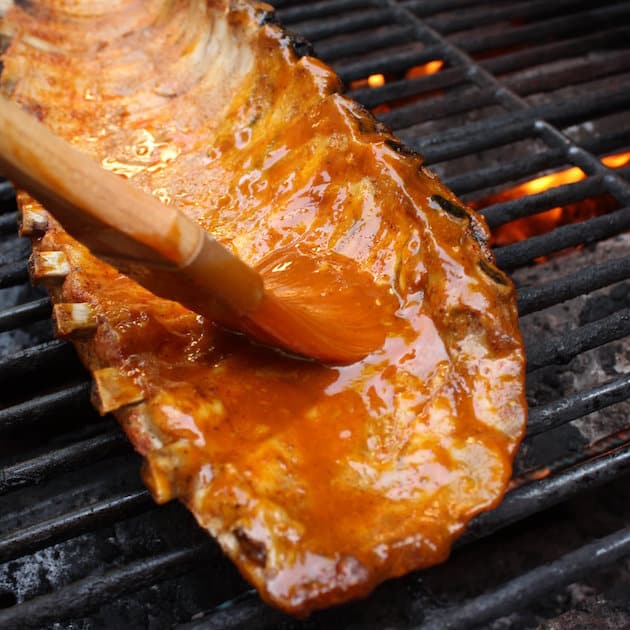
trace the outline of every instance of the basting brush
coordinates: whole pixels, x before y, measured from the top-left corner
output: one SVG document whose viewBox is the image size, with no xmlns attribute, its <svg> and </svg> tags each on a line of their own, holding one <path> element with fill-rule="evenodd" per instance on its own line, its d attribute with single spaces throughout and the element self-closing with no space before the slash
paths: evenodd
<svg viewBox="0 0 630 630">
<path fill-rule="evenodd" d="M 85 245 L 93 253 L 159 296 L 176 301 L 227 328 L 244 334 L 257 341 L 300 355 L 327 362 L 348 363 L 359 360 L 383 344 L 385 335 L 379 312 L 379 292 L 371 277 L 348 258 L 335 253 L 309 249 L 305 244 L 273 251 L 253 268 L 182 213 L 140 190 L 121 177 L 110 172 L 57 136 L 41 123 L 4 97 L 0 97 L 0 164 L 3 174 L 45 206 L 69 234 Z"/>
</svg>

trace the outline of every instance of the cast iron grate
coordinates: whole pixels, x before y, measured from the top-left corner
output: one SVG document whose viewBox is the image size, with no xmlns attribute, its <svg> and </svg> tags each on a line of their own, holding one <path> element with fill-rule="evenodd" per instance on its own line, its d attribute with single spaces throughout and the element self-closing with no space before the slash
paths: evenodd
<svg viewBox="0 0 630 630">
<path fill-rule="evenodd" d="M 613 211 L 496 249 L 498 265 L 513 272 L 560 250 L 614 239 L 630 230 L 630 167 L 610 169 L 599 158 L 630 148 L 630 127 L 615 125 L 615 117 L 630 111 L 630 2 L 530 1 L 496 4 L 474 0 L 326 0 L 315 2 L 275 2 L 281 22 L 312 40 L 316 54 L 334 66 L 355 99 L 370 108 L 408 144 L 425 156 L 427 163 L 462 197 L 470 202 L 535 175 L 573 166 L 582 169 L 585 179 L 488 206 L 482 210 L 492 228 L 582 200 L 608 195 L 618 204 Z M 0 368 L 0 433 L 8 437 L 0 451 L 0 529 L 0 560 L 7 568 L 29 555 L 107 528 L 121 528 L 146 513 L 155 520 L 172 508 L 156 508 L 133 474 L 138 463 L 114 421 L 98 419 L 88 408 L 89 384 L 66 343 L 51 339 L 49 299 L 28 287 L 24 244 L 15 238 L 16 210 L 12 188 L 0 182 L 0 305 Z M 525 446 L 530 452 L 518 462 L 512 490 L 498 508 L 475 519 L 460 545 L 480 539 L 581 492 L 615 480 L 630 471 L 630 419 L 591 444 L 567 442 L 545 457 L 540 442 L 569 427 L 572 421 L 630 399 L 630 370 L 621 370 L 616 377 L 532 405 Z M 197 536 L 194 525 L 183 517 L 183 535 L 166 537 L 167 546 L 121 562 L 111 559 L 93 570 L 37 591 L 31 599 L 9 590 L 0 591 L 1 627 L 39 627 L 58 619 L 85 618 L 104 604 L 207 563 L 225 575 L 230 572 L 213 543 Z M 487 621 L 630 552 L 630 530 L 623 528 L 563 556 L 553 564 L 524 573 L 459 606 L 422 607 L 414 600 L 413 575 L 393 582 L 393 587 L 411 601 L 405 626 L 466 627 Z M 530 371 L 535 374 L 630 336 L 630 304 L 624 300 L 618 309 L 565 330 L 555 330 L 527 344 Z M 630 255 L 614 255 L 581 269 L 541 280 L 519 289 L 519 309 L 523 317 L 603 289 L 630 280 Z M 291 625 L 283 616 L 267 607 L 237 579 L 230 576 L 216 597 L 217 609 L 186 627 L 209 628 Z M 59 507 L 26 506 L 33 493 L 43 505 L 68 474 L 98 490 L 62 500 Z M 445 65 L 435 74 L 405 76 L 409 69 L 438 60 Z M 102 482 L 113 467 L 131 473 L 117 485 Z M 362 80 L 378 73 L 388 78 L 381 87 L 368 87 Z M 598 133 L 586 133 L 591 122 L 613 120 Z M 173 620 L 182 622 L 202 609 L 194 608 Z M 530 143 L 536 150 L 511 151 L 520 143 Z M 576 97 L 567 99 L 565 90 L 576 90 Z"/>
</svg>

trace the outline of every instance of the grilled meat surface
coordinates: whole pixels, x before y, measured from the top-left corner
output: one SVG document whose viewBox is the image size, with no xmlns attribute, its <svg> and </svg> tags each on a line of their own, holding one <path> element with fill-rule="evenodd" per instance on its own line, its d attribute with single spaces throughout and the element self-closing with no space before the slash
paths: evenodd
<svg viewBox="0 0 630 630">
<path fill-rule="evenodd" d="M 494 265 L 485 224 L 362 107 L 342 96 L 336 75 L 316 58 L 296 56 L 293 39 L 269 19 L 269 6 L 219 0 L 34 0 L 10 5 L 0 24 L 5 45 L 0 89 L 61 136 L 137 186 L 180 208 L 253 266 L 277 247 L 293 247 L 348 255 L 384 289 L 380 310 L 388 333 L 384 347 L 349 366 L 323 365 L 287 356 L 227 333 L 177 303 L 157 298 L 97 258 L 70 237 L 40 205 L 21 192 L 22 231 L 33 238 L 32 276 L 50 286 L 58 334 L 70 338 L 95 379 L 94 401 L 102 413 L 112 411 L 145 461 L 143 477 L 158 502 L 180 498 L 268 602 L 297 615 L 368 593 L 381 580 L 442 561 L 473 515 L 497 505 L 510 477 L 512 459 L 525 428 L 524 359 L 512 283 Z"/>
</svg>

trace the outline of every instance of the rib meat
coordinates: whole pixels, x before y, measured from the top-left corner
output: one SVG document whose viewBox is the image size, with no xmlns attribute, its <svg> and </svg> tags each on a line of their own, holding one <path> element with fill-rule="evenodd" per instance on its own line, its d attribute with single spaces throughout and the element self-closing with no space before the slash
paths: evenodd
<svg viewBox="0 0 630 630">
<path fill-rule="evenodd" d="M 0 89 L 64 138 L 166 204 L 175 204 L 253 266 L 275 248 L 295 246 L 350 256 L 384 289 L 385 346 L 350 366 L 321 365 L 283 355 L 223 331 L 174 302 L 159 299 L 90 254 L 26 194 L 19 193 L 24 232 L 33 238 L 32 276 L 49 284 L 59 335 L 70 337 L 95 379 L 94 401 L 102 413 L 112 410 L 145 461 L 143 477 L 158 502 L 181 499 L 267 601 L 298 615 L 364 594 L 384 579 L 442 561 L 470 518 L 500 502 L 511 473 L 511 462 L 525 426 L 524 359 L 512 283 L 494 264 L 485 223 L 454 196 L 420 160 L 360 106 L 341 95 L 338 77 L 318 59 L 296 55 L 295 40 L 270 20 L 270 6 L 220 0 L 33 0 L 10 5 L 0 24 L 5 43 Z"/>
</svg>

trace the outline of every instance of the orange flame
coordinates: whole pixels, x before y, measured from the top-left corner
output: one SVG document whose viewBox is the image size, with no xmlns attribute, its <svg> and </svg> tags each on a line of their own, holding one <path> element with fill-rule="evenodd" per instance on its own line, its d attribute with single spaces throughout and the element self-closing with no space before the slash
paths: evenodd
<svg viewBox="0 0 630 630">
<path fill-rule="evenodd" d="M 617 207 L 616 201 L 610 195 L 601 195 L 595 198 L 588 199 L 563 207 L 556 207 L 535 215 L 515 220 L 497 227 L 493 232 L 492 244 L 497 245 L 507 245 L 537 235 L 545 233 L 560 225 L 579 222 L 609 212 Z M 506 191 L 490 195 L 471 204 L 475 209 L 479 209 L 518 198 L 543 192 L 548 189 L 577 182 L 586 178 L 585 173 L 577 166 L 565 170 L 535 178 Z M 619 168 L 630 164 L 630 151 L 601 158 L 602 163 L 611 168 Z"/>
<path fill-rule="evenodd" d="M 385 84 L 385 76 L 382 74 L 375 74 L 369 76 L 367 80 L 368 86 L 372 88 L 380 87 Z"/>
<path fill-rule="evenodd" d="M 443 68 L 444 64 L 443 60 L 432 60 L 425 64 L 413 67 L 408 70 L 404 77 L 408 79 L 431 75 L 437 73 Z"/>
<path fill-rule="evenodd" d="M 407 79 L 434 74 L 440 71 L 444 65 L 443 60 L 433 60 L 421 65 L 415 66 L 409 69 L 405 73 L 404 78 Z M 389 77 L 380 73 L 371 75 L 366 78 L 358 79 L 350 83 L 350 89 L 355 89 L 367 87 L 374 88 L 381 87 L 386 83 L 395 79 L 395 77 Z"/>
<path fill-rule="evenodd" d="M 551 188 L 580 181 L 586 177 L 585 173 L 578 167 L 573 167 L 564 171 L 543 176 L 536 178 L 524 183 L 504 193 L 499 193 L 500 197 L 506 195 L 507 199 L 502 200 L 514 199 L 543 192 Z"/>
<path fill-rule="evenodd" d="M 607 167 L 612 168 L 620 168 L 629 164 L 630 164 L 630 152 L 622 153 L 605 157 L 601 160 Z"/>
</svg>

